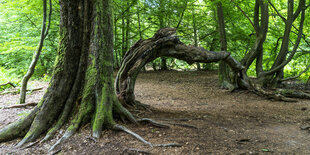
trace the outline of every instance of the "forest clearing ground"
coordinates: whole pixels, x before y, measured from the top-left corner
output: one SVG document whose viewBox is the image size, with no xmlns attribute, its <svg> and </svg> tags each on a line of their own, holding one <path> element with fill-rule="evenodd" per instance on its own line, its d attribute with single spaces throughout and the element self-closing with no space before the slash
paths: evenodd
<svg viewBox="0 0 310 155">
<path fill-rule="evenodd" d="M 65 142 L 62 146 L 60 154 L 129 154 L 131 149 L 135 149 L 147 151 L 153 154 L 265 154 L 310 154 L 310 132 L 300 129 L 301 126 L 310 125 L 310 100 L 300 100 L 296 103 L 275 102 L 264 99 L 248 91 L 238 91 L 232 93 L 226 90 L 219 89 L 217 77 L 217 72 L 206 72 L 202 71 L 196 72 L 186 72 L 168 71 L 154 72 L 150 71 L 140 73 L 136 83 L 135 92 L 137 100 L 149 105 L 153 108 L 151 112 L 141 110 L 132 112 L 137 116 L 151 118 L 159 122 L 170 124 L 185 124 L 192 125 L 198 128 L 198 129 L 173 125 L 168 129 L 157 128 L 150 125 L 144 125 L 138 126 L 131 124 L 125 125 L 130 129 L 137 133 L 152 143 L 156 144 L 169 143 L 178 143 L 184 145 L 181 147 L 175 147 L 163 148 L 157 147 L 151 148 L 145 145 L 128 134 L 106 130 L 98 142 L 93 141 L 90 137 L 90 129 L 89 125 L 82 127 L 81 131 Z M 30 148 L 24 149 L 14 149 L 13 145 L 17 143 L 17 140 L 0 144 L 0 154 L 46 154 L 48 150 L 65 131 L 61 129 L 61 133 L 56 135 L 54 139 L 46 143 L 36 145 Z M 30 110 L 29 108 L 0 109 L 0 128 L 14 121 Z M 8 94 L 0 96 L 0 107 L 4 107 L 15 104 L 17 102 L 19 95 L 12 95 Z M 34 93 L 27 96 L 27 102 L 38 102 L 46 90 L 42 90 Z M 47 83 L 38 82 L 39 87 L 47 87 Z"/>
</svg>

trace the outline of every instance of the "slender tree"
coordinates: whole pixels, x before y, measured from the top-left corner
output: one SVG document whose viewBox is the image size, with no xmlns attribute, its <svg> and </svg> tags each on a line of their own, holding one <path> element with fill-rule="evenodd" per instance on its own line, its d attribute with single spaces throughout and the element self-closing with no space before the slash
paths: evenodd
<svg viewBox="0 0 310 155">
<path fill-rule="evenodd" d="M 27 72 L 23 78 L 21 86 L 22 86 L 20 92 L 20 97 L 19 102 L 20 104 L 25 103 L 26 99 L 26 97 L 27 85 L 29 80 L 32 76 L 34 74 L 35 68 L 42 50 L 45 38 L 47 37 L 50 26 L 52 11 L 52 2 L 53 1 L 49 0 L 49 6 L 50 6 L 49 10 L 48 21 L 49 21 L 48 25 L 46 25 L 47 17 L 47 0 L 43 0 L 43 17 L 41 33 L 40 41 L 37 49 L 36 52 L 34 52 L 33 58 Z"/>
</svg>

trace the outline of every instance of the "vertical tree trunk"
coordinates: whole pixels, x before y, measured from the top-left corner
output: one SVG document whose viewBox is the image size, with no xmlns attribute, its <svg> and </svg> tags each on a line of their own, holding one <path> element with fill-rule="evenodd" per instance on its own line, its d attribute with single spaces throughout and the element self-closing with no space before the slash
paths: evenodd
<svg viewBox="0 0 310 155">
<path fill-rule="evenodd" d="M 219 1 L 217 4 L 217 12 L 219 33 L 221 46 L 221 51 L 227 51 L 227 43 L 225 26 L 223 10 L 221 1 L 220 3 Z M 219 64 L 219 80 L 222 88 L 226 88 L 231 90 L 235 88 L 234 87 L 231 83 L 230 85 L 231 81 L 229 75 L 229 69 L 227 65 L 224 61 L 220 61 Z"/>
<path fill-rule="evenodd" d="M 121 58 L 123 58 L 125 54 L 127 49 L 126 48 L 126 39 L 125 34 L 126 36 L 125 27 L 125 18 L 123 14 L 122 16 L 122 28 L 121 26 L 122 32 L 122 49 Z"/>
<path fill-rule="evenodd" d="M 165 5 L 164 4 L 165 1 L 163 0 L 159 0 L 159 11 L 160 9 L 158 17 L 159 19 L 159 27 L 160 29 L 165 27 L 164 14 Z M 167 64 L 166 58 L 165 57 L 161 57 L 161 62 L 160 69 L 162 70 L 166 70 L 168 69 Z"/>
<path fill-rule="evenodd" d="M 120 64 L 119 59 L 118 51 L 117 48 L 118 50 L 117 45 L 118 40 L 117 27 L 117 21 L 115 16 L 114 18 L 114 54 L 115 60 L 114 64 L 115 64 L 114 68 L 117 69 L 119 69 L 120 65 L 119 62 Z"/>
<path fill-rule="evenodd" d="M 192 13 L 192 18 L 194 33 L 194 44 L 197 48 L 198 46 L 198 39 L 197 30 L 196 21 L 195 12 L 195 8 L 193 8 Z M 199 64 L 198 62 L 196 63 L 197 69 L 197 70 L 201 70 L 200 62 Z"/>
<path fill-rule="evenodd" d="M 128 0 L 127 2 L 127 7 L 128 9 L 126 13 L 126 28 L 125 33 L 126 31 L 125 40 L 125 47 L 126 51 L 129 49 L 130 45 L 130 25 L 131 21 L 130 23 L 131 18 L 130 5 Z"/>
<path fill-rule="evenodd" d="M 139 39 L 143 39 L 142 35 L 141 26 L 140 12 L 140 8 L 138 3 L 136 10 L 137 8 L 138 25 Z"/>
<path fill-rule="evenodd" d="M 44 41 L 48 33 L 49 28 L 50 26 L 52 10 L 52 4 L 51 0 L 48 2 L 50 2 L 49 23 L 47 27 L 46 28 L 47 10 L 47 0 L 43 0 L 43 17 L 41 33 L 40 41 L 37 49 L 33 56 L 32 60 L 27 72 L 23 78 L 21 86 L 19 102 L 21 104 L 25 103 L 26 99 L 26 97 L 27 85 L 29 80 L 32 76 L 34 73 L 36 64 L 37 64 L 40 55 L 43 47 Z"/>
</svg>

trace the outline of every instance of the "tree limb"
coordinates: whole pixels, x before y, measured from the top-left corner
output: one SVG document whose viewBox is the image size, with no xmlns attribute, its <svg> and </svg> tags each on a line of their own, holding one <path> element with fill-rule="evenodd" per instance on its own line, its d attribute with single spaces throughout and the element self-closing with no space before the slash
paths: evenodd
<svg viewBox="0 0 310 155">
<path fill-rule="evenodd" d="M 273 4 L 273 2 L 272 4 L 270 0 L 268 0 L 268 2 L 276 12 L 281 19 L 285 22 L 286 22 L 286 18 L 282 16 L 278 10 L 277 10 Z"/>
<path fill-rule="evenodd" d="M 30 103 L 22 104 L 14 105 L 2 108 L 5 109 L 18 108 L 22 108 L 30 106 L 35 106 L 38 104 L 36 103 L 32 102 Z"/>
<path fill-rule="evenodd" d="M 2 86 L 10 85 L 15 88 L 17 86 L 15 84 L 11 82 L 8 82 L 4 84 L 0 84 L 0 88 Z"/>
<path fill-rule="evenodd" d="M 282 81 L 286 81 L 291 80 L 298 78 L 304 73 L 308 71 L 310 67 L 310 65 L 308 65 L 306 69 L 298 74 L 298 75 L 284 79 L 280 80 Z"/>
<path fill-rule="evenodd" d="M 257 32 L 257 30 L 253 22 L 245 12 L 233 1 L 235 0 L 231 0 L 235 5 L 242 13 L 248 20 L 253 27 L 256 32 Z"/>
<path fill-rule="evenodd" d="M 179 27 L 181 23 L 185 12 L 187 8 L 188 0 L 186 0 L 184 10 L 183 10 L 179 21 L 176 27 L 177 30 L 178 28 Z"/>
</svg>

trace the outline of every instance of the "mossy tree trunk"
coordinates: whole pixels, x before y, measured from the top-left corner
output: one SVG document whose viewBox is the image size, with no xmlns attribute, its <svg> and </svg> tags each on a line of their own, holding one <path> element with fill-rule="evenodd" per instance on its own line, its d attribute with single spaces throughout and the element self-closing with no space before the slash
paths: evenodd
<svg viewBox="0 0 310 155">
<path fill-rule="evenodd" d="M 112 64 L 113 62 L 113 28 L 111 4 L 111 0 L 60 0 L 60 6 L 61 10 L 60 35 L 61 39 L 55 66 L 54 73 L 46 93 L 36 108 L 30 114 L 0 130 L 0 142 L 11 140 L 20 137 L 24 137 L 17 146 L 22 146 L 26 143 L 36 140 L 42 134 L 47 133 L 43 141 L 50 139 L 63 124 L 67 122 L 70 115 L 74 116 L 72 117 L 71 124 L 60 141 L 71 136 L 82 124 L 92 122 L 92 135 L 97 138 L 99 137 L 103 127 L 112 128 L 116 125 L 113 119 L 113 114 L 122 118 L 126 118 L 135 123 L 135 118 L 119 103 L 114 92 L 112 76 L 113 70 Z M 80 102 L 77 113 L 71 113 L 76 102 Z"/>
<path fill-rule="evenodd" d="M 221 2 L 217 2 L 217 19 L 219 32 L 221 47 L 221 51 L 227 51 L 227 43 L 225 26 L 223 10 L 222 4 Z M 235 86 L 231 84 L 231 80 L 229 74 L 229 67 L 224 61 L 220 61 L 219 64 L 219 81 L 221 85 L 222 88 L 233 90 Z"/>
</svg>

